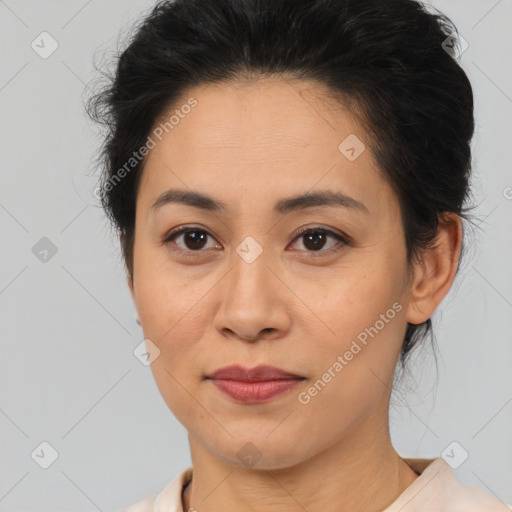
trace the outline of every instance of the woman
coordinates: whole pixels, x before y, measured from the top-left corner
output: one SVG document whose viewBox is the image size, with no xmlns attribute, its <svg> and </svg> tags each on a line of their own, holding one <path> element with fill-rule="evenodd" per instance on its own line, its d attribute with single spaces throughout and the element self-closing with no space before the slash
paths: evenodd
<svg viewBox="0 0 512 512">
<path fill-rule="evenodd" d="M 119 60 L 113 81 L 91 101 L 91 114 L 110 128 L 103 148 L 102 205 L 119 232 L 129 286 L 146 341 L 147 359 L 164 400 L 188 432 L 193 466 L 179 473 L 164 490 L 129 507 L 128 511 L 368 511 L 508 511 L 505 504 L 480 490 L 462 485 L 444 459 L 403 459 L 391 445 L 387 412 L 396 368 L 404 366 L 411 351 L 431 329 L 431 316 L 449 291 L 460 263 L 470 175 L 470 143 L 474 128 L 472 87 L 453 55 L 455 29 L 444 16 L 432 14 L 414 0 L 179 0 L 159 3 L 143 21 Z"/>
</svg>

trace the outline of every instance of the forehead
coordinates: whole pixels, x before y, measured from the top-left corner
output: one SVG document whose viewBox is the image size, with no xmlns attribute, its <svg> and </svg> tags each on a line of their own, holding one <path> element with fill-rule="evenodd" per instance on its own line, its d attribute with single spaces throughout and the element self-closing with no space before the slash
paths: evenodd
<svg viewBox="0 0 512 512">
<path fill-rule="evenodd" d="M 154 138 L 156 143 L 147 158 L 140 189 L 144 194 L 145 207 L 149 208 L 151 200 L 165 189 L 177 186 L 211 193 L 229 203 L 234 201 L 261 202 L 260 193 L 268 197 L 273 190 L 280 197 L 314 189 L 316 184 L 367 200 L 385 201 L 390 192 L 381 177 L 368 145 L 368 136 L 355 117 L 320 84 L 306 81 L 266 79 L 251 83 L 239 82 L 201 85 L 190 89 L 154 124 L 157 129 L 160 125 L 160 138 Z M 361 154 L 356 158 L 347 158 L 345 140 Z M 173 115 L 173 122 L 165 125 Z M 192 109 L 183 106 L 193 104 Z"/>
<path fill-rule="evenodd" d="M 357 132 L 361 138 L 365 138 L 363 131 L 352 114 L 340 102 L 333 99 L 323 84 L 307 81 L 276 79 L 261 79 L 253 82 L 235 82 L 206 84 L 189 89 L 174 105 L 174 110 L 178 110 L 192 97 L 198 103 L 187 115 L 180 116 L 179 125 L 173 128 L 175 143 L 185 142 L 199 149 L 204 148 L 232 151 L 242 149 L 247 152 L 247 157 L 252 157 L 251 148 L 265 146 L 283 154 L 287 146 L 319 146 L 325 151 L 332 142 L 337 150 L 336 141 L 345 130 L 346 134 Z M 160 121 L 165 121 L 171 112 L 166 112 Z"/>
</svg>

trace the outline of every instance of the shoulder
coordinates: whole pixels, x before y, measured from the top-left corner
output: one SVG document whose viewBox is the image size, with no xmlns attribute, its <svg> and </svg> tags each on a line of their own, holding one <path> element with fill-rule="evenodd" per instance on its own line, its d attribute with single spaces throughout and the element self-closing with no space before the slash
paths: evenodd
<svg viewBox="0 0 512 512">
<path fill-rule="evenodd" d="M 153 512 L 156 494 L 154 494 L 143 499 L 121 510 L 120 512 Z"/>
<path fill-rule="evenodd" d="M 510 512 L 510 508 L 502 501 L 490 495 L 479 489 L 466 485 L 459 481 L 452 469 L 442 457 L 433 459 L 404 459 L 420 476 L 409 486 L 385 512 L 394 512 L 399 510 L 404 512 Z"/>
<path fill-rule="evenodd" d="M 181 497 L 182 491 L 182 487 L 191 479 L 192 469 L 191 467 L 181 471 L 172 479 L 168 485 L 159 492 L 146 497 L 119 511 L 120 512 L 158 512 L 162 511 L 169 512 L 182 512 Z"/>
<path fill-rule="evenodd" d="M 459 512 L 509 512 L 511 509 L 506 503 L 484 492 L 483 490 L 471 487 L 461 484 L 458 494 L 452 497 L 450 501 L 450 511 Z"/>
<path fill-rule="evenodd" d="M 458 480 L 452 470 L 444 460 L 440 458 L 454 477 L 446 487 L 447 503 L 449 506 L 448 510 L 455 512 L 501 512 L 510 511 L 511 509 L 506 503 L 480 489 L 469 486 L 464 484 Z"/>
</svg>

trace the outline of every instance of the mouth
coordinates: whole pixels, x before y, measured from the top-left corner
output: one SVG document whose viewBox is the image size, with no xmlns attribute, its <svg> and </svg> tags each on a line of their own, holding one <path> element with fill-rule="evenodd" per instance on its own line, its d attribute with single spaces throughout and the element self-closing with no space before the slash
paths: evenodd
<svg viewBox="0 0 512 512">
<path fill-rule="evenodd" d="M 303 379 L 304 377 L 281 369 L 273 366 L 264 365 L 260 365 L 251 369 L 238 365 L 227 366 L 216 371 L 207 377 L 211 379 L 233 380 L 245 382 L 261 382 L 274 380 L 295 379 Z"/>
<path fill-rule="evenodd" d="M 238 402 L 250 404 L 264 403 L 273 399 L 298 385 L 306 378 L 272 366 L 258 366 L 252 369 L 245 368 L 237 365 L 222 368 L 205 378 L 209 380 L 222 392 Z"/>
</svg>

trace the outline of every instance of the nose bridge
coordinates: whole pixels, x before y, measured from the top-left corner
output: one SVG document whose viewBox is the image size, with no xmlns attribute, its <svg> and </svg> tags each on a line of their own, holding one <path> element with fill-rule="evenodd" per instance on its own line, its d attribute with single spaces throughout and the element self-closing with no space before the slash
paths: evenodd
<svg viewBox="0 0 512 512">
<path fill-rule="evenodd" d="M 285 310 L 279 307 L 279 287 L 273 274 L 268 267 L 272 266 L 270 260 L 272 251 L 253 237 L 247 236 L 234 250 L 232 256 L 231 271 L 225 276 L 226 280 L 220 307 L 217 313 L 215 321 L 217 329 L 225 332 L 226 329 L 232 331 L 242 338 L 253 339 L 263 330 L 276 329 L 280 331 L 287 325 Z"/>
<path fill-rule="evenodd" d="M 230 277 L 230 296 L 239 302 L 247 299 L 251 301 L 260 297 L 265 300 L 258 301 L 259 305 L 267 304 L 270 300 L 269 292 L 272 292 L 271 273 L 267 266 L 270 262 L 271 251 L 269 247 L 265 246 L 261 236 L 258 240 L 252 236 L 248 236 L 236 247 L 232 257 L 233 268 Z"/>
</svg>

